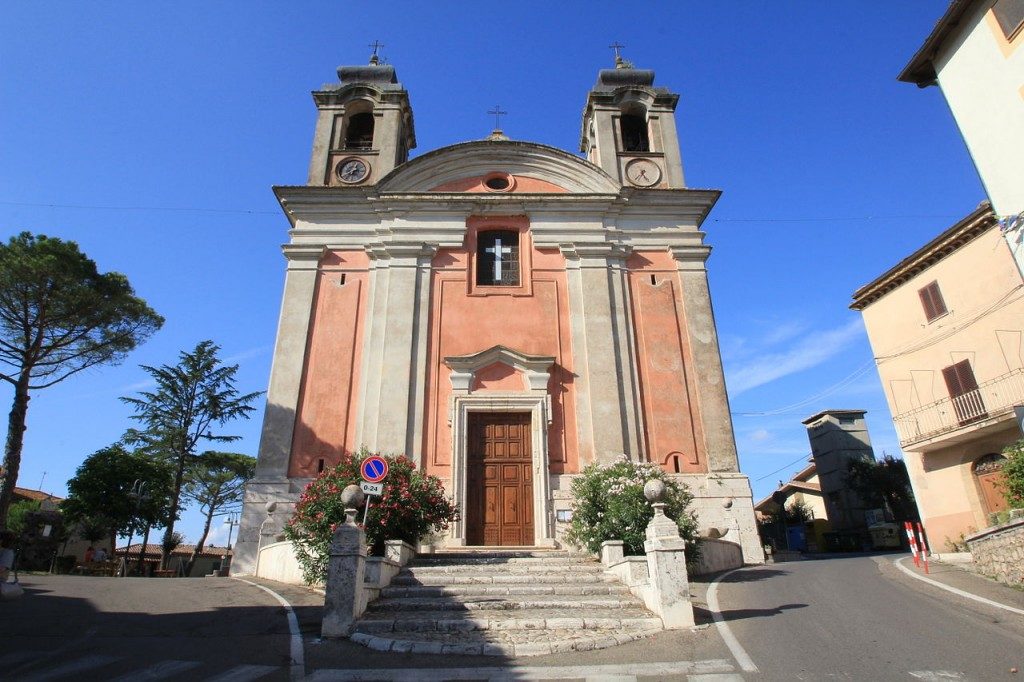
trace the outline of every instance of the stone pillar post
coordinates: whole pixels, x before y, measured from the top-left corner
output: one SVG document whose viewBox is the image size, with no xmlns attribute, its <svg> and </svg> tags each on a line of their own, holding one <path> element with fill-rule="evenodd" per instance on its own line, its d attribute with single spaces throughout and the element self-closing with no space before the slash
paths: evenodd
<svg viewBox="0 0 1024 682">
<path fill-rule="evenodd" d="M 692 627 L 695 623 L 688 585 L 685 552 L 685 542 L 680 535 L 676 522 L 664 515 L 665 503 L 661 502 L 665 491 L 664 482 L 653 480 L 645 484 L 645 495 L 652 503 L 655 513 L 646 530 L 645 550 L 650 578 L 650 584 L 656 608 L 666 630 Z"/>
<path fill-rule="evenodd" d="M 330 552 L 321 638 L 344 638 L 350 636 L 355 621 L 361 614 L 364 607 L 363 598 L 366 551 L 365 532 L 354 523 L 357 510 L 363 499 L 363 494 L 357 485 L 349 485 L 342 492 L 341 500 L 346 506 L 346 519 L 336 530 L 329 548 Z"/>
</svg>

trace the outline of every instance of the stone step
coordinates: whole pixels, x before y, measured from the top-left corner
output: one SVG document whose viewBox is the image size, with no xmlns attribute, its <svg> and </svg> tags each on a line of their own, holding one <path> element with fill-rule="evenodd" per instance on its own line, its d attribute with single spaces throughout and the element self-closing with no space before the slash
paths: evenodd
<svg viewBox="0 0 1024 682">
<path fill-rule="evenodd" d="M 537 552 L 531 553 L 514 553 L 499 554 L 491 553 L 478 553 L 421 555 L 416 557 L 415 564 L 419 566 L 468 565 L 521 564 L 547 563 L 553 565 L 573 565 L 591 563 L 596 563 L 592 557 L 576 555 L 574 556 L 567 553 L 544 555 Z"/>
<path fill-rule="evenodd" d="M 449 574 L 421 575 L 403 571 L 394 577 L 391 584 L 396 586 L 413 585 L 464 585 L 487 584 L 502 585 L 521 584 L 525 585 L 544 584 L 617 583 L 617 579 L 612 575 L 601 573 L 548 572 L 542 573 L 520 574 L 483 573 L 477 574 Z"/>
<path fill-rule="evenodd" d="M 599 574 L 604 573 L 604 567 L 596 563 L 588 563 L 557 565 L 553 565 L 547 562 L 537 563 L 503 564 L 460 564 L 425 566 L 418 565 L 405 568 L 400 574 L 412 574 L 417 576 L 448 575 L 492 575 L 496 574 L 513 575 L 522 575 L 544 573 L 558 573 L 563 574 L 570 572 L 576 575 L 585 574 Z"/>
<path fill-rule="evenodd" d="M 660 626 L 653 629 L 595 629 L 513 630 L 491 630 L 460 633 L 456 640 L 449 633 L 435 632 L 405 632 L 388 635 L 354 632 L 351 636 L 351 641 L 378 651 L 389 651 L 403 653 L 518 657 L 603 649 L 652 636 L 661 630 Z"/>
<path fill-rule="evenodd" d="M 617 610 L 643 608 L 643 603 L 635 598 L 624 598 L 607 595 L 603 596 L 577 596 L 543 595 L 539 596 L 462 596 L 456 599 L 448 597 L 396 598 L 385 598 L 376 600 L 369 605 L 368 611 L 378 612 L 395 611 L 470 611 L 493 610 L 519 611 L 533 609 L 562 609 L 575 612 L 582 610 L 590 611 L 596 609 Z"/>
<path fill-rule="evenodd" d="M 389 586 L 382 589 L 381 598 L 399 598 L 410 597 L 415 598 L 449 596 L 457 597 L 488 596 L 582 595 L 629 595 L 629 589 L 623 584 L 605 582 L 592 584 L 555 584 L 537 585 L 533 584 L 491 585 L 480 584 L 474 585 L 427 585 Z"/>
<path fill-rule="evenodd" d="M 580 614 L 578 609 L 575 617 L 566 615 L 566 611 L 557 609 L 537 609 L 511 616 L 507 612 L 483 610 L 458 616 L 457 612 L 443 611 L 421 611 L 380 614 L 369 612 L 356 623 L 355 630 L 363 633 L 422 632 L 456 633 L 483 630 L 529 630 L 630 629 L 643 630 L 661 628 L 661 620 L 641 609 L 632 608 L 614 611 L 598 610 L 599 615 Z"/>
</svg>

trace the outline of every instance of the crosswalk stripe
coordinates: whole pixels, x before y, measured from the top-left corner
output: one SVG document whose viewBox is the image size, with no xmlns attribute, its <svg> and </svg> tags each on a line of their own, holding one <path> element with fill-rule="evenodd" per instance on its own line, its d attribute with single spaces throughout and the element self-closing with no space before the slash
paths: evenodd
<svg viewBox="0 0 1024 682">
<path fill-rule="evenodd" d="M 46 672 L 19 678 L 24 682 L 43 682 L 56 679 L 67 679 L 84 671 L 104 666 L 122 659 L 118 657 L 102 655 L 90 655 L 68 662 Z"/>
<path fill-rule="evenodd" d="M 144 670 L 131 672 L 114 679 L 112 682 L 131 682 L 161 680 L 176 675 L 185 671 L 200 666 L 199 661 L 165 660 L 148 667 Z"/>
<path fill-rule="evenodd" d="M 710 660 L 577 666 L 526 666 L 484 667 L 407 669 L 322 669 L 314 671 L 306 678 L 312 682 L 376 682 L 385 678 L 391 682 L 440 682 L 448 680 L 486 680 L 493 682 L 520 680 L 564 680 L 571 679 L 602 680 L 634 678 L 642 676 L 669 677 L 667 676 L 734 672 L 735 668 L 730 661 L 719 659 Z"/>
<path fill-rule="evenodd" d="M 276 666 L 252 665 L 241 665 L 233 668 L 217 676 L 208 679 L 207 682 L 243 682 L 260 678 L 271 673 L 283 669 Z"/>
</svg>

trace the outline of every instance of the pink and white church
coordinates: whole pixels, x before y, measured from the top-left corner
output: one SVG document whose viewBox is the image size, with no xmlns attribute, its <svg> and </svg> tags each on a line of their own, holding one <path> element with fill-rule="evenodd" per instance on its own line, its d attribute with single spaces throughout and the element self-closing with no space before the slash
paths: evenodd
<svg viewBox="0 0 1024 682">
<path fill-rule="evenodd" d="M 437 546 L 560 546 L 571 506 L 570 482 L 586 465 L 623 457 L 657 464 L 691 488 L 702 532 L 737 541 L 748 564 L 764 561 L 755 525 L 749 481 L 739 469 L 705 264 L 710 252 L 700 228 L 721 192 L 686 187 L 674 115 L 679 96 L 654 84 L 654 72 L 624 66 L 601 71 L 585 102 L 579 156 L 549 146 L 510 139 L 497 130 L 486 139 L 455 144 L 409 159 L 416 142 L 410 99 L 391 65 L 339 67 L 339 81 L 312 92 L 318 112 L 307 185 L 274 188 L 289 223 L 284 290 L 256 475 L 248 486 L 232 572 L 254 573 L 259 548 L 276 541 L 307 481 L 362 446 L 379 453 L 405 454 L 427 473 L 440 477 L 462 515 Z"/>
</svg>

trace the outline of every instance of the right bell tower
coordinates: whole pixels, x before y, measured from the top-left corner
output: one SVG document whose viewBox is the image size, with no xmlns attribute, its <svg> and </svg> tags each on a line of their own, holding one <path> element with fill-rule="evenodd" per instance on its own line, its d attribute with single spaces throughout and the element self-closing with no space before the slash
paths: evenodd
<svg viewBox="0 0 1024 682">
<path fill-rule="evenodd" d="M 685 187 L 680 150 L 674 115 L 679 96 L 666 88 L 654 87 L 654 71 L 635 68 L 617 55 L 615 69 L 600 70 L 597 83 L 589 93 L 583 119 L 580 147 L 589 160 L 624 185 L 645 188 L 666 188 L 677 189 Z"/>
</svg>

